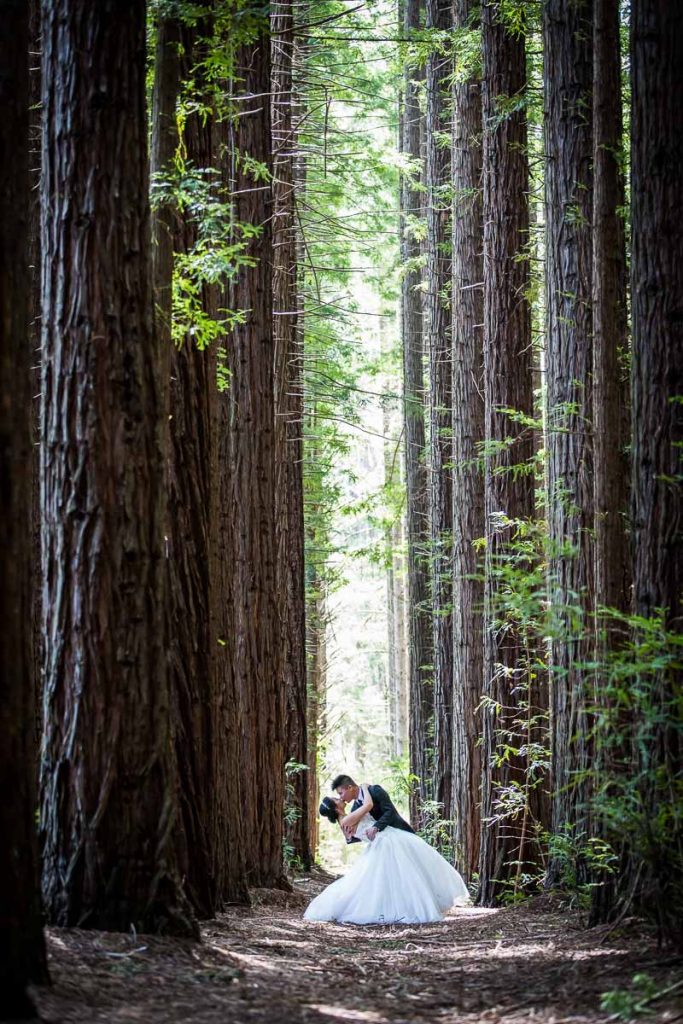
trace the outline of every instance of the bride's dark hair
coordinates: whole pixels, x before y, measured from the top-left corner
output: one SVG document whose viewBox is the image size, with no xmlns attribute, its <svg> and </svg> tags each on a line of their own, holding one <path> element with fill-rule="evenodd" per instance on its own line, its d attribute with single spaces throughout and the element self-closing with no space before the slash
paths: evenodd
<svg viewBox="0 0 683 1024">
<path fill-rule="evenodd" d="M 335 823 L 338 821 L 339 813 L 334 800 L 330 797 L 325 797 L 322 801 L 319 807 L 319 812 L 322 817 L 327 818 L 330 822 Z"/>
</svg>

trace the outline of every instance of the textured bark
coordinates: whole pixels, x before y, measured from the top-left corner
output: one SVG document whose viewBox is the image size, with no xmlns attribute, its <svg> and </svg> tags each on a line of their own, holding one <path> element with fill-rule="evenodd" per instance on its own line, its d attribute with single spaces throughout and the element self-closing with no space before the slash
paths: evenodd
<svg viewBox="0 0 683 1024">
<path fill-rule="evenodd" d="M 294 171 L 296 141 L 292 117 L 293 101 L 292 66 L 294 51 L 294 9 L 291 3 L 279 3 L 272 12 L 272 121 L 274 162 L 273 205 L 273 331 L 275 352 L 276 417 L 275 421 L 276 465 L 276 503 L 277 583 L 279 607 L 279 646 L 287 704 L 286 762 L 308 766 L 304 550 L 303 462 L 303 363 L 302 338 L 297 328 L 297 242 Z M 309 783 L 307 770 L 291 767 L 288 771 L 287 799 L 289 819 L 286 836 L 290 849 L 304 870 L 310 870 L 312 857 L 309 841 Z"/>
<path fill-rule="evenodd" d="M 19 1019 L 33 1016 L 33 1007 L 25 989 L 30 981 L 46 982 L 47 969 L 42 931 L 35 811 L 36 718 L 31 600 L 32 522 L 31 509 L 32 475 L 31 439 L 32 427 L 31 354 L 29 324 L 31 297 L 29 163 L 29 13 L 27 4 L 18 0 L 2 0 L 0 11 L 3 29 L 0 39 L 0 101 L 3 113 L 0 123 L 0 151 L 7 156 L 0 169 L 0 662 L 2 677 L 2 700 L 0 704 L 0 779 L 3 794 L 0 810 L 0 985 L 3 995 L 2 1016 Z"/>
<path fill-rule="evenodd" d="M 631 124 L 632 215 L 631 291 L 632 295 L 632 399 L 633 421 L 632 477 L 632 516 L 634 539 L 634 608 L 639 615 L 650 616 L 657 609 L 665 609 L 668 629 L 682 632 L 681 581 L 683 577 L 683 500 L 681 478 L 681 451 L 683 444 L 683 269 L 679 241 L 680 199 L 683 189 L 683 137 L 680 122 L 683 105 L 683 9 L 660 0 L 637 0 L 632 4 L 631 37 L 632 109 Z M 650 727 L 639 745 L 640 767 L 646 778 L 645 806 L 655 819 L 664 779 L 673 779 L 679 771 L 683 754 L 679 724 L 671 711 Z M 681 944 L 681 910 L 677 869 L 666 858 L 644 869 L 633 863 L 637 902 L 655 906 L 664 932 Z M 675 708 L 683 681 L 680 667 L 673 673 L 660 673 L 653 706 Z M 664 801 L 672 799 L 667 790 Z"/>
<path fill-rule="evenodd" d="M 557 634 L 552 644 L 550 685 L 553 811 L 554 831 L 570 820 L 579 829 L 586 821 L 586 785 L 575 777 L 589 766 L 587 706 L 591 701 L 589 672 L 579 666 L 592 660 L 593 644 L 591 595 L 593 591 L 593 490 L 591 417 L 592 326 L 591 317 L 591 90 L 592 74 L 591 0 L 568 4 L 561 0 L 549 0 L 543 10 L 546 178 L 547 384 L 549 576 L 549 598 L 556 615 Z"/>
<path fill-rule="evenodd" d="M 626 297 L 626 254 L 624 224 L 621 213 L 625 200 L 621 159 L 623 147 L 621 101 L 621 62 L 618 0 L 594 0 L 593 49 L 593 284 L 592 305 L 593 329 L 593 389 L 595 528 L 595 601 L 597 616 L 598 657 L 603 658 L 623 637 L 599 612 L 602 607 L 615 608 L 622 612 L 630 611 L 632 571 L 627 521 L 630 477 L 628 446 L 630 439 L 630 405 L 624 355 L 628 344 Z M 608 919 L 616 908 L 618 878 L 615 873 L 593 889 L 591 919 L 594 924 Z M 628 760 L 628 747 L 602 743 L 597 753 L 599 770 L 611 776 Z M 597 700 L 610 700 L 598 690 Z"/>
<path fill-rule="evenodd" d="M 191 331 L 175 349 L 168 333 L 170 440 L 168 464 L 169 512 L 167 517 L 168 593 L 170 674 L 176 713 L 176 745 L 179 768 L 182 830 L 178 833 L 181 861 L 187 892 L 199 917 L 212 917 L 223 899 L 246 900 L 246 887 L 240 854 L 239 791 L 233 793 L 239 775 L 237 738 L 239 727 L 229 662 L 224 648 L 227 631 L 220 619 L 223 604 L 219 528 L 219 443 L 221 400 L 217 385 L 217 343 L 205 348 Z M 203 170 L 205 184 L 216 192 L 221 185 L 215 167 L 220 158 L 219 130 L 212 112 L 208 117 L 192 112 L 184 122 L 182 149 L 188 169 Z M 210 98 L 201 71 L 212 29 L 209 17 L 194 27 L 182 27 L 182 79 L 205 93 L 204 101 L 210 108 Z M 186 210 L 168 228 L 175 227 L 174 246 L 179 253 L 190 251 L 198 239 L 198 225 Z M 218 318 L 218 286 L 204 284 L 201 295 L 203 313 Z"/>
<path fill-rule="evenodd" d="M 167 178 L 171 175 L 178 142 L 176 107 L 180 85 L 180 64 L 178 48 L 181 36 L 180 20 L 161 17 L 156 26 L 156 48 L 154 60 L 154 83 L 152 101 L 152 128 L 150 152 L 150 172 L 154 189 L 156 177 Z M 159 374 L 163 411 L 168 414 L 168 389 L 172 339 L 172 284 L 174 260 L 173 247 L 173 233 L 175 222 L 175 209 L 169 201 L 157 205 L 152 220 L 152 255 L 154 280 L 155 324 L 160 356 Z"/>
<path fill-rule="evenodd" d="M 506 885 L 531 868 L 535 793 L 528 791 L 522 809 L 505 819 L 491 820 L 507 787 L 517 786 L 523 793 L 534 780 L 528 775 L 531 759 L 532 717 L 539 715 L 538 698 L 529 670 L 523 634 L 500 606 L 505 592 L 495 573 L 504 564 L 517 530 L 509 521 L 532 519 L 534 508 L 534 482 L 529 470 L 534 448 L 532 431 L 503 410 L 512 409 L 529 417 L 533 416 L 531 312 L 528 299 L 529 263 L 520 257 L 529 241 L 529 172 L 525 107 L 501 116 L 509 100 L 524 99 L 526 80 L 524 36 L 511 34 L 500 16 L 497 4 L 485 4 L 482 11 L 484 77 L 483 81 L 484 335 L 486 439 L 501 446 L 487 456 L 485 488 L 486 533 L 484 695 L 496 704 L 484 711 L 482 799 L 482 836 L 480 866 L 480 901 L 491 905 Z M 505 747 L 527 748 L 527 755 L 507 758 L 501 756 Z M 519 464 L 528 467 L 526 472 L 513 472 Z"/>
<path fill-rule="evenodd" d="M 631 277 L 633 333 L 632 391 L 633 413 L 633 504 L 635 605 L 638 614 L 651 615 L 656 608 L 668 608 L 668 621 L 680 629 L 683 564 L 680 470 L 682 417 L 680 396 L 683 391 L 683 262 L 680 257 L 677 226 L 683 170 L 683 138 L 679 129 L 683 95 L 680 68 L 683 55 L 683 12 L 659 0 L 636 0 L 632 8 L 631 48 L 632 70 L 632 252 Z"/>
<path fill-rule="evenodd" d="M 627 448 L 630 436 L 628 383 L 624 368 L 624 354 L 627 347 L 626 262 L 625 234 L 622 212 L 625 200 L 621 159 L 622 149 L 621 72 L 618 0 L 594 0 L 593 61 L 593 237 L 592 272 L 594 476 L 595 494 L 595 604 L 626 611 L 630 608 L 631 569 L 627 522 L 630 475 Z"/>
<path fill-rule="evenodd" d="M 418 780 L 410 800 L 410 814 L 413 825 L 419 825 L 422 804 L 429 792 L 430 767 L 427 756 L 432 734 L 432 693 L 431 678 L 432 646 L 429 610 L 429 562 L 428 480 L 426 462 L 422 313 L 420 293 L 421 273 L 414 263 L 404 271 L 401 299 L 403 362 L 404 424 L 407 502 L 407 548 L 409 676 L 409 745 L 410 771 Z M 401 152 L 415 161 L 420 159 L 421 118 L 414 70 L 407 68 L 404 74 Z M 420 244 L 411 230 L 410 220 L 419 218 L 421 210 L 421 194 L 412 177 L 404 175 L 401 191 L 401 259 L 404 266 L 420 257 Z M 404 28 L 408 33 L 420 26 L 420 0 L 404 0 Z"/>
<path fill-rule="evenodd" d="M 31 587 L 31 612 L 33 623 L 33 665 L 32 674 L 35 688 L 36 774 L 37 779 L 42 726 L 40 710 L 42 699 L 42 662 L 43 658 L 40 565 L 40 376 L 41 372 L 40 359 L 41 252 L 40 247 L 40 181 L 42 132 L 40 38 L 40 0 L 29 0 L 29 170 L 30 190 L 29 227 L 29 264 L 31 288 L 29 323 L 29 343 L 31 354 L 31 429 L 32 449 L 31 486 L 32 544 L 31 571 L 34 577 Z"/>
<path fill-rule="evenodd" d="M 427 249 L 425 311 L 425 335 L 429 366 L 429 485 L 433 667 L 434 760 L 432 767 L 432 794 L 447 817 L 452 803 L 452 721 L 453 693 L 452 586 L 451 563 L 453 514 L 452 473 L 451 336 L 447 303 L 443 293 L 449 281 L 450 263 L 446 250 L 449 226 L 449 206 L 443 195 L 443 188 L 448 182 L 450 163 L 449 153 L 438 133 L 446 131 L 445 100 L 450 61 L 446 54 L 432 51 L 426 60 L 426 173 L 427 195 Z M 450 1 L 444 0 L 426 0 L 426 28 L 447 29 L 451 23 Z"/>
<path fill-rule="evenodd" d="M 452 185 L 453 189 L 452 274 L 453 525 L 453 707 L 452 712 L 453 778 L 450 803 L 443 811 L 446 817 L 454 820 L 458 870 L 468 879 L 478 870 L 480 819 L 479 807 L 481 766 L 479 705 L 483 682 L 483 587 L 474 542 L 484 536 L 484 478 L 478 462 L 478 444 L 484 439 L 483 364 L 483 224 L 481 194 L 481 84 L 473 78 L 453 83 Z M 454 27 L 461 28 L 468 24 L 479 5 L 471 0 L 461 0 L 454 4 Z"/>
<path fill-rule="evenodd" d="M 275 493 L 275 438 L 274 343 L 272 325 L 272 202 L 270 181 L 254 180 L 243 157 L 258 161 L 272 171 L 271 143 L 269 35 L 265 19 L 255 42 L 239 46 L 236 56 L 237 90 L 233 99 L 240 115 L 235 119 L 235 171 L 233 200 L 236 222 L 261 226 L 261 236 L 249 242 L 247 254 L 255 259 L 255 266 L 240 268 L 233 290 L 233 308 L 247 311 L 245 323 L 236 327 L 227 345 L 227 362 L 231 373 L 229 461 L 232 479 L 230 505 L 233 565 L 233 668 L 244 711 L 242 763 L 244 828 L 249 838 L 245 849 L 248 878 L 251 885 L 272 886 L 283 880 L 282 849 L 285 772 L 285 692 L 279 663 L 276 582 Z"/>
<path fill-rule="evenodd" d="M 43 4 L 43 104 L 45 123 L 43 154 L 43 353 L 41 483 L 45 649 L 45 731 L 41 780 L 41 827 L 44 841 L 43 888 L 49 918 L 56 924 L 197 934 L 180 886 L 175 847 L 177 770 L 173 754 L 170 701 L 165 654 L 163 563 L 163 425 L 152 302 L 145 101 L 145 4 L 63 0 Z"/>
</svg>

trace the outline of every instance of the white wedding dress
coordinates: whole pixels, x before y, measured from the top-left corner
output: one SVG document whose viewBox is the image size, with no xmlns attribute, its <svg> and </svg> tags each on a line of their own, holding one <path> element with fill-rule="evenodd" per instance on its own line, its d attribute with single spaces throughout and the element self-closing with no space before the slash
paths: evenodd
<svg viewBox="0 0 683 1024">
<path fill-rule="evenodd" d="M 376 824 L 368 813 L 358 823 L 355 835 L 362 840 L 366 848 L 346 874 L 332 883 L 310 903 L 304 915 L 308 921 L 335 921 L 362 925 L 415 924 L 440 921 L 453 905 L 466 903 L 470 897 L 460 874 L 436 851 L 417 835 L 388 825 L 370 842 L 365 833 Z"/>
</svg>

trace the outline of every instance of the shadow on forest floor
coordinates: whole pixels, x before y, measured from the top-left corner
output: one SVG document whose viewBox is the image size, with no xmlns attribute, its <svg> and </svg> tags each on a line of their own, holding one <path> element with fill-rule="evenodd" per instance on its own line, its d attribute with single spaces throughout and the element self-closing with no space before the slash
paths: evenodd
<svg viewBox="0 0 683 1024">
<path fill-rule="evenodd" d="M 649 973 L 661 990 L 680 976 L 681 958 L 657 949 L 653 940 L 632 922 L 615 933 L 582 930 L 576 916 L 559 913 L 545 897 L 516 910 L 459 909 L 437 925 L 371 928 L 305 923 L 301 916 L 306 903 L 329 879 L 320 874 L 297 882 L 295 893 L 256 891 L 252 908 L 234 908 L 204 926 L 202 944 L 163 938 L 71 930 L 49 930 L 49 947 L 53 986 L 37 990 L 37 1001 L 45 1022 L 180 1024 L 230 1024 L 234 1022 L 329 1024 L 339 1021 L 393 1024 L 430 1021 L 444 1024 L 602 1022 L 611 1018 L 599 1009 L 602 992 L 629 987 L 634 973 Z M 683 1020 L 683 1003 L 653 1004 L 658 1012 L 646 1019 L 659 1022 Z"/>
</svg>

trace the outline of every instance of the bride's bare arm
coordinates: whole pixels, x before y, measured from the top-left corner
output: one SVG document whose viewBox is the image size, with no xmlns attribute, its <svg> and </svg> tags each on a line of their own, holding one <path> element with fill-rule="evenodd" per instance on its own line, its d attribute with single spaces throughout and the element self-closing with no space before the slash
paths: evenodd
<svg viewBox="0 0 683 1024">
<path fill-rule="evenodd" d="M 354 828 L 364 815 L 369 812 L 373 805 L 373 799 L 370 794 L 368 785 L 364 784 L 362 787 L 366 795 L 363 804 L 356 810 L 348 814 L 341 820 L 341 824 L 344 829 Z"/>
</svg>

